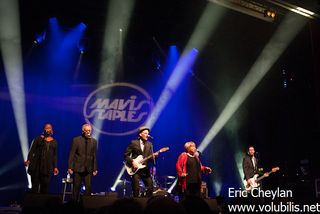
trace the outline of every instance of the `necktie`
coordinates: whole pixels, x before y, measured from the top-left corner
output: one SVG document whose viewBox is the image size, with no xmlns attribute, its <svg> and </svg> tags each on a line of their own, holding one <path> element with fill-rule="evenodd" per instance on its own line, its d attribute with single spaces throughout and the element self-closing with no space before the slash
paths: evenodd
<svg viewBox="0 0 320 214">
<path fill-rule="evenodd" d="M 256 168 L 256 161 L 255 157 L 252 157 L 252 161 L 254 169 Z"/>
</svg>

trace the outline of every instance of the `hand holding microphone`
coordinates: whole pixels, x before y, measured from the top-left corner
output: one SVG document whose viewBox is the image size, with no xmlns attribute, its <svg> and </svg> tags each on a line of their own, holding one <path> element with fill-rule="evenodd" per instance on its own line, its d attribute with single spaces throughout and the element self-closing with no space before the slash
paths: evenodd
<svg viewBox="0 0 320 214">
<path fill-rule="evenodd" d="M 205 169 L 205 173 L 210 173 L 208 174 L 212 173 L 212 169 L 209 167 L 205 167 L 204 171 Z"/>
<path fill-rule="evenodd" d="M 45 138 L 46 137 L 50 137 L 48 136 L 52 135 L 52 132 L 49 130 L 44 130 L 43 134 Z"/>
</svg>

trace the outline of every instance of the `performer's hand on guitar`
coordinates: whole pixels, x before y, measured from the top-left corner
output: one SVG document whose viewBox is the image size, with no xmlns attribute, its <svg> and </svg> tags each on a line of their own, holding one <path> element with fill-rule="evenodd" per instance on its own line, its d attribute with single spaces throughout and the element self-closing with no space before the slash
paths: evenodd
<svg viewBox="0 0 320 214">
<path fill-rule="evenodd" d="M 136 169 L 139 167 L 138 162 L 137 164 L 134 160 L 132 163 L 133 168 Z"/>
<path fill-rule="evenodd" d="M 96 169 L 95 172 L 94 170 L 92 174 L 94 175 L 92 176 L 96 176 L 98 172 Z"/>
<path fill-rule="evenodd" d="M 24 162 L 24 164 L 27 168 L 29 166 L 30 162 L 29 160 L 28 160 Z"/>
<path fill-rule="evenodd" d="M 264 173 L 264 176 L 267 177 L 269 176 L 269 173 L 265 172 L 267 173 Z"/>
<path fill-rule="evenodd" d="M 245 183 L 244 184 L 246 189 L 250 187 L 252 185 L 252 181 L 253 180 L 249 179 L 244 180 L 247 182 Z"/>
</svg>

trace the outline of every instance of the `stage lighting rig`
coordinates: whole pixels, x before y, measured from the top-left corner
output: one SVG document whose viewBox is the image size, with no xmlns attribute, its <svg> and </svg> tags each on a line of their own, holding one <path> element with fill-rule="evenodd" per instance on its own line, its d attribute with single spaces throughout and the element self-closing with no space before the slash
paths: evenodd
<svg viewBox="0 0 320 214">
<path fill-rule="evenodd" d="M 300 6 L 295 5 L 283 0 L 207 0 L 209 1 L 228 8 L 248 15 L 270 22 L 273 22 L 278 14 L 286 14 L 285 10 L 286 11 L 292 12 L 303 16 L 312 19 L 319 19 L 320 17 L 318 14 L 310 10 L 304 8 Z M 316 5 L 313 4 L 308 7 L 315 9 Z M 306 1 L 301 1 L 299 4 L 306 5 Z"/>
<path fill-rule="evenodd" d="M 260 3 L 256 1 L 248 0 L 208 0 L 217 4 L 228 8 L 245 14 L 264 20 L 264 21 L 273 22 L 276 16 L 276 11 L 274 8 L 270 8 L 270 6 Z"/>
</svg>

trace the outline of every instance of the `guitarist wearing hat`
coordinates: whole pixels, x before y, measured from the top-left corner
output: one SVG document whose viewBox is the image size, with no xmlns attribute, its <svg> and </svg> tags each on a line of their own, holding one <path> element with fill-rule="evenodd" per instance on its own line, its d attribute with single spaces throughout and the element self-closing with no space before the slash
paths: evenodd
<svg viewBox="0 0 320 214">
<path fill-rule="evenodd" d="M 132 187 L 133 197 L 139 197 L 140 186 L 139 183 L 141 178 L 145 186 L 146 190 L 146 196 L 151 198 L 153 191 L 153 182 L 148 165 L 148 162 L 154 163 L 155 158 L 159 153 L 153 153 L 153 147 L 152 143 L 148 140 L 149 136 L 150 128 L 146 127 L 147 126 L 143 126 L 138 129 L 138 140 L 132 140 L 125 151 L 124 156 L 126 167 L 132 168 L 131 179 L 131 183 Z M 139 157 L 137 156 L 145 158 L 150 156 L 152 157 L 142 162 L 140 167 L 139 164 L 135 159 Z"/>
</svg>

